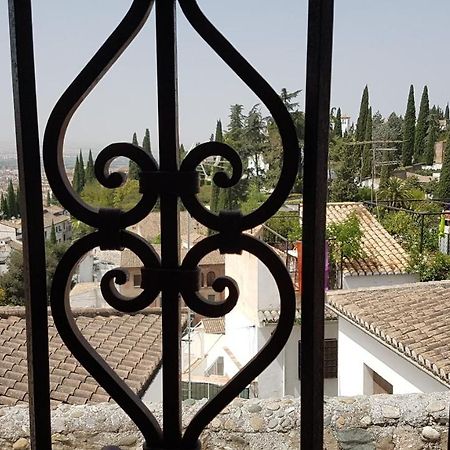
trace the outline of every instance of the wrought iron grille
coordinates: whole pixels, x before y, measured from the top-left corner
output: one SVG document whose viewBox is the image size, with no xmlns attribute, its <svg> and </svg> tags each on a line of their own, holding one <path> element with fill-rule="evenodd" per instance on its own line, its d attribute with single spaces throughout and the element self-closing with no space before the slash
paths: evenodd
<svg viewBox="0 0 450 450">
<path fill-rule="evenodd" d="M 283 263 L 267 245 L 243 232 L 265 222 L 280 208 L 294 184 L 300 155 L 295 129 L 290 116 L 277 94 L 202 13 L 195 0 L 178 0 L 181 10 L 193 28 L 261 100 L 269 110 L 279 129 L 283 146 L 281 175 L 274 191 L 263 205 L 248 215 L 235 211 L 213 214 L 199 202 L 197 166 L 207 157 L 219 155 L 231 163 L 232 176 L 220 171 L 212 181 L 222 188 L 230 188 L 241 179 L 242 163 L 237 152 L 226 144 L 215 142 L 200 144 L 179 163 L 177 121 L 176 0 L 134 0 L 123 20 L 66 90 L 54 108 L 46 126 L 43 144 L 44 165 L 51 188 L 59 201 L 72 215 L 97 230 L 73 243 L 57 268 L 51 290 L 51 309 L 55 324 L 63 340 L 72 353 L 136 424 L 144 437 L 146 449 L 198 449 L 200 433 L 217 414 L 275 359 L 289 337 L 295 317 L 295 295 L 290 277 Z M 133 160 L 141 169 L 140 188 L 142 199 L 130 210 L 93 208 L 82 201 L 72 189 L 64 168 L 63 145 L 66 130 L 73 113 L 139 32 L 154 7 L 156 16 L 159 140 L 159 164 L 140 147 L 124 142 L 111 144 L 101 151 L 95 162 L 95 174 L 100 183 L 107 188 L 117 188 L 125 182 L 125 175 L 108 170 L 112 161 L 121 155 Z M 199 261 L 214 249 L 224 253 L 250 252 L 265 264 L 275 279 L 281 297 L 281 312 L 277 328 L 263 349 L 212 399 L 203 406 L 183 432 L 181 422 L 180 341 L 180 297 L 194 311 L 209 318 L 228 314 L 238 302 L 239 288 L 231 278 L 224 277 L 216 279 L 212 287 L 219 292 L 228 289 L 228 297 L 220 302 L 208 301 L 199 294 Z M 324 238 L 327 152 L 333 11 L 333 0 L 309 0 L 304 179 L 304 235 L 309 237 L 304 246 L 302 319 L 302 449 L 321 449 L 323 433 L 323 398 Z M 30 405 L 30 428 L 32 448 L 42 450 L 51 448 L 46 292 L 39 142 L 37 119 L 32 29 L 31 0 L 9 0 L 10 24 L 17 144 L 23 217 Z M 98 246 L 102 249 L 130 249 L 142 260 L 142 293 L 133 299 L 120 295 L 115 286 L 125 281 L 127 274 L 118 268 L 108 272 L 101 281 L 102 294 L 111 307 L 123 312 L 136 312 L 148 306 L 161 294 L 163 330 L 163 428 L 143 403 L 89 345 L 76 326 L 69 306 L 69 289 L 72 272 L 83 254 Z M 179 211 L 180 200 L 193 218 L 217 233 L 196 244 L 180 262 Z M 161 234 L 161 258 L 157 255 L 150 243 L 126 229 L 147 215 L 160 200 Z"/>
</svg>

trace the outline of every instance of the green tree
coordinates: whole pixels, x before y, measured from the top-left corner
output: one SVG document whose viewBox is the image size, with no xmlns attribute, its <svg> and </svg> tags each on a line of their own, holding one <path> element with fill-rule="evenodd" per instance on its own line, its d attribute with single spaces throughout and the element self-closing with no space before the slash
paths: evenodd
<svg viewBox="0 0 450 450">
<path fill-rule="evenodd" d="M 81 193 L 81 198 L 87 203 L 95 207 L 114 207 L 114 190 L 105 188 L 99 182 L 95 180 L 95 181 L 87 184 Z"/>
<path fill-rule="evenodd" d="M 447 103 L 445 110 L 444 118 L 447 120 L 450 120 L 450 117 L 449 104 Z"/>
<path fill-rule="evenodd" d="M 147 128 L 144 135 L 142 147 L 145 152 L 149 155 L 152 155 L 151 145 L 150 134 L 149 129 Z"/>
<path fill-rule="evenodd" d="M 357 259 L 363 257 L 364 255 L 362 248 L 362 239 L 363 233 L 358 216 L 354 213 L 351 213 L 346 219 L 340 222 L 331 223 L 327 228 L 327 238 L 331 244 L 331 260 L 336 262 L 344 258 L 348 260 Z"/>
<path fill-rule="evenodd" d="M 364 141 L 365 136 L 367 128 L 367 120 L 369 113 L 369 95 L 368 86 L 366 85 L 363 91 L 360 106 L 359 115 L 357 120 L 355 137 L 357 142 L 361 142 Z M 358 161 L 362 156 L 364 146 L 359 144 L 356 148 Z"/>
<path fill-rule="evenodd" d="M 410 87 L 406 111 L 404 121 L 403 135 L 402 156 L 402 162 L 403 166 L 408 166 L 412 164 L 412 160 L 414 152 L 415 134 L 415 129 L 416 115 L 415 111 L 414 88 L 412 84 Z"/>
<path fill-rule="evenodd" d="M 139 182 L 136 180 L 128 180 L 124 185 L 118 188 L 113 190 L 112 199 L 112 206 L 126 211 L 134 207 L 141 199 L 142 195 L 139 191 Z M 107 197 L 110 198 L 110 196 Z"/>
<path fill-rule="evenodd" d="M 72 184 L 73 188 L 77 193 L 81 193 L 81 192 L 83 188 L 81 184 L 80 172 L 80 168 L 79 157 L 77 156 L 74 169 L 73 176 Z"/>
<path fill-rule="evenodd" d="M 335 119 L 335 122 L 334 133 L 337 138 L 341 138 L 342 136 L 342 124 L 341 109 L 339 108 L 338 107 L 337 112 Z"/>
<path fill-rule="evenodd" d="M 4 305 L 23 306 L 25 303 L 24 296 L 23 259 L 22 252 L 12 250 L 7 263 L 7 272 L 0 276 L 0 288 L 4 293 Z"/>
<path fill-rule="evenodd" d="M 221 159 L 222 158 L 218 157 L 215 162 L 211 174 L 211 191 L 210 208 L 211 212 L 215 213 L 219 213 L 219 204 L 220 188 L 214 183 L 213 179 L 216 173 L 222 170 L 221 165 Z M 220 118 L 216 123 L 215 142 L 223 142 L 223 133 L 222 126 Z"/>
<path fill-rule="evenodd" d="M 86 183 L 85 167 L 83 157 L 82 152 L 80 149 L 79 160 L 79 172 L 80 186 L 81 190 L 83 189 Z"/>
<path fill-rule="evenodd" d="M 53 221 L 52 220 L 51 230 L 49 240 L 50 244 L 54 244 L 53 245 L 57 243 L 56 230 L 55 226 Z"/>
<path fill-rule="evenodd" d="M 244 125 L 245 117 L 243 113 L 243 105 L 239 104 L 235 104 L 230 106 L 230 113 L 229 117 L 230 121 L 229 123 L 225 141 L 232 147 L 238 150 L 242 142 L 242 137 L 244 130 Z"/>
<path fill-rule="evenodd" d="M 355 163 L 357 159 L 355 155 L 356 150 L 354 145 L 348 145 L 342 138 L 334 143 L 332 153 L 335 153 L 339 159 L 335 165 L 335 178 L 332 180 L 330 188 L 330 200 L 339 202 L 344 201 L 355 201 L 358 196 L 358 187 L 356 181 Z"/>
<path fill-rule="evenodd" d="M 0 201 L 1 217 L 5 219 L 9 218 L 10 216 L 8 208 L 8 204 L 7 200 L 2 191 Z"/>
<path fill-rule="evenodd" d="M 92 154 L 92 150 L 90 148 L 89 153 L 88 160 L 86 165 L 85 176 L 85 184 L 92 183 L 95 179 L 95 174 L 94 163 Z"/>
<path fill-rule="evenodd" d="M 139 167 L 134 161 L 130 159 L 129 162 L 128 175 L 128 179 L 133 180 L 138 180 L 139 178 Z M 137 135 L 138 134 L 134 133 L 132 139 L 132 144 L 136 146 L 139 146 L 138 142 Z"/>
<path fill-rule="evenodd" d="M 55 272 L 57 267 L 63 256 L 66 252 L 70 244 L 68 242 L 56 243 L 52 243 L 48 240 L 46 243 L 46 272 L 47 290 L 48 294 L 50 294 Z"/>
<path fill-rule="evenodd" d="M 448 200 L 450 199 L 450 139 L 447 139 L 444 158 L 439 182 L 439 196 L 441 199 Z"/>
<path fill-rule="evenodd" d="M 51 201 L 50 192 L 48 189 L 46 196 L 46 206 L 50 206 L 51 205 Z"/>
<path fill-rule="evenodd" d="M 182 143 L 179 147 L 179 157 L 180 161 L 183 161 L 187 153 L 183 144 Z"/>
<path fill-rule="evenodd" d="M 406 182 L 400 179 L 395 177 L 390 177 L 386 182 L 378 191 L 378 198 L 381 200 L 386 201 L 389 206 L 396 207 L 406 207 L 406 202 L 412 198 L 410 190 Z"/>
<path fill-rule="evenodd" d="M 432 165 L 434 161 L 434 150 L 435 144 L 437 140 L 438 134 L 438 124 L 435 116 L 430 114 L 429 119 L 429 123 L 428 132 L 426 140 L 425 154 L 424 157 L 425 164 Z"/>
<path fill-rule="evenodd" d="M 373 156 L 372 144 L 366 143 L 363 147 L 362 161 L 361 176 L 363 179 L 371 176 L 372 172 Z M 364 141 L 368 142 L 372 141 L 372 111 L 370 107 L 367 117 L 366 124 L 366 131 L 364 137 Z"/>
<path fill-rule="evenodd" d="M 292 111 L 297 110 L 299 103 L 294 101 L 297 97 L 301 90 L 297 90 L 292 92 L 288 92 L 286 88 L 282 88 L 281 90 L 280 97 L 284 105 L 289 112 L 294 112 Z"/>
<path fill-rule="evenodd" d="M 257 184 L 261 189 L 265 173 L 263 156 L 268 146 L 266 130 L 266 123 L 262 115 L 260 105 L 258 104 L 251 108 L 246 118 L 244 136 L 244 145 L 245 151 L 242 156 L 247 157 L 251 164 L 247 171 L 249 179 L 254 179 Z"/>
<path fill-rule="evenodd" d="M 12 180 L 10 179 L 8 184 L 7 193 L 7 197 L 8 213 L 9 217 L 8 218 L 16 217 L 17 219 L 18 215 L 17 204 L 17 199 L 13 184 L 12 185 Z"/>
<path fill-rule="evenodd" d="M 424 157 L 429 118 L 429 106 L 428 89 L 426 85 L 425 85 L 423 90 L 418 117 L 415 133 L 414 150 L 414 162 L 424 162 Z"/>
</svg>

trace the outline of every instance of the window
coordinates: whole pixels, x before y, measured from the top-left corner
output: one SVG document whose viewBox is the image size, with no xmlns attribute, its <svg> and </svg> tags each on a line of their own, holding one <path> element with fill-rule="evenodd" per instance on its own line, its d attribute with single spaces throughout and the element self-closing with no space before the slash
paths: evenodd
<svg viewBox="0 0 450 450">
<path fill-rule="evenodd" d="M 364 395 L 383 394 L 393 394 L 393 385 L 372 369 L 368 366 L 364 364 Z"/>
<path fill-rule="evenodd" d="M 337 339 L 325 339 L 324 346 L 324 378 L 337 378 L 338 356 L 337 349 L 338 351 L 337 343 Z"/>
<path fill-rule="evenodd" d="M 141 286 L 141 274 L 137 274 L 133 276 L 133 283 L 134 287 L 136 287 L 140 288 Z"/>
<path fill-rule="evenodd" d="M 338 355 L 337 350 L 338 350 L 337 343 L 337 339 L 324 339 L 324 378 L 326 379 L 337 378 Z M 298 341 L 298 374 L 299 380 L 301 373 L 301 364 L 300 366 L 301 358 L 301 341 Z"/>
<path fill-rule="evenodd" d="M 207 376 L 216 375 L 223 376 L 224 374 L 224 360 L 223 356 L 219 356 L 216 360 L 206 371 L 205 375 Z"/>
<path fill-rule="evenodd" d="M 207 273 L 207 285 L 208 287 L 212 286 L 213 283 L 216 277 L 214 272 L 212 271 L 211 271 Z"/>
</svg>

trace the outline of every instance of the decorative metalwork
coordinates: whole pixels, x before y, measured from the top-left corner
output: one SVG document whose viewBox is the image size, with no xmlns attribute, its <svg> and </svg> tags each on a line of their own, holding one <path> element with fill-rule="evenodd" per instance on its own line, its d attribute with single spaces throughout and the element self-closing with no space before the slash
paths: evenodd
<svg viewBox="0 0 450 450">
<path fill-rule="evenodd" d="M 266 221 L 282 206 L 296 178 L 300 154 L 295 129 L 289 113 L 276 93 L 203 14 L 195 0 L 178 0 L 180 7 L 192 27 L 261 100 L 269 110 L 278 126 L 283 146 L 280 178 L 273 192 L 263 205 L 245 216 L 238 211 L 212 213 L 199 202 L 197 166 L 209 156 L 219 155 L 230 163 L 232 174 L 218 172 L 212 181 L 221 188 L 229 188 L 238 183 L 242 175 L 242 162 L 237 152 L 227 145 L 215 142 L 200 144 L 179 164 L 178 143 L 177 78 L 175 0 L 134 0 L 123 20 L 66 90 L 51 113 L 44 135 L 43 154 L 47 178 L 56 197 L 72 215 L 97 230 L 75 242 L 66 252 L 56 270 L 52 286 L 50 303 L 55 324 L 63 340 L 72 353 L 137 425 L 145 439 L 144 449 L 199 449 L 199 435 L 217 414 L 275 359 L 288 340 L 295 318 L 295 295 L 290 277 L 283 263 L 267 245 L 244 232 Z M 127 143 L 114 143 L 102 150 L 95 161 L 95 173 L 99 182 L 108 189 L 124 185 L 126 175 L 110 171 L 111 161 L 120 156 L 134 160 L 141 170 L 140 189 L 142 197 L 131 210 L 95 208 L 83 202 L 73 190 L 64 168 L 63 147 L 66 130 L 73 114 L 138 33 L 156 5 L 156 18 L 159 136 L 159 164 L 140 147 Z M 239 288 L 233 279 L 224 276 L 215 280 L 212 288 L 218 292 L 229 291 L 226 299 L 216 303 L 203 298 L 199 292 L 199 260 L 214 250 L 226 253 L 249 252 L 261 260 L 273 275 L 281 298 L 280 318 L 274 333 L 262 350 L 231 379 L 218 394 L 201 408 L 183 433 L 181 422 L 180 357 L 181 297 L 192 310 L 208 317 L 218 317 L 228 314 L 239 300 Z M 69 293 L 72 274 L 79 260 L 90 250 L 98 246 L 102 249 L 131 249 L 142 261 L 142 292 L 134 298 L 123 297 L 115 287 L 126 282 L 127 273 L 119 268 L 108 272 L 101 281 L 102 294 L 109 305 L 122 312 L 136 312 L 150 305 L 161 293 L 163 330 L 163 429 L 143 403 L 94 350 L 79 331 L 70 310 Z M 305 394 L 311 384 L 314 401 L 321 403 L 319 377 L 323 352 L 319 343 L 323 325 L 319 323 L 323 306 L 323 282 L 319 273 L 324 260 L 320 241 L 324 228 L 323 210 L 326 178 L 326 141 L 328 134 L 328 118 L 331 48 L 332 0 L 310 0 L 306 126 L 306 147 L 310 153 L 306 160 L 305 188 L 313 193 L 305 198 L 304 230 L 315 237 L 303 252 L 313 263 L 304 264 L 303 287 L 306 303 L 304 324 L 312 317 L 311 327 L 304 327 L 304 351 L 302 355 L 302 389 Z M 39 155 L 35 105 L 27 109 L 22 103 L 27 98 L 19 88 L 24 83 L 32 86 L 29 97 L 35 99 L 30 0 L 9 0 L 13 44 L 13 60 L 24 69 L 15 82 L 16 109 L 20 126 L 28 111 L 33 123 L 33 156 Z M 51 449 L 48 403 L 48 378 L 44 377 L 42 389 L 30 390 L 32 401 L 30 413 L 33 418 L 42 404 L 44 409 L 32 432 L 32 448 Z M 180 262 L 179 207 L 180 201 L 194 218 L 217 233 L 196 244 Z M 142 220 L 159 201 L 161 214 L 161 258 L 149 243 L 126 228 Z M 303 448 L 320 449 L 322 445 L 318 428 L 322 426 L 321 407 L 307 403 L 303 412 L 313 411 L 311 427 L 302 426 L 302 435 L 314 434 L 312 440 Z M 23 190 L 31 214 L 26 219 L 30 230 L 43 219 L 38 210 L 43 204 L 30 194 L 40 184 L 35 180 Z M 46 322 L 43 304 L 29 315 L 42 327 Z M 49 348 L 31 343 L 29 355 L 43 358 Z M 43 266 L 41 241 L 38 256 L 31 260 L 31 242 L 24 241 L 32 264 Z M 26 164 L 21 168 L 22 180 L 34 170 Z M 35 325 L 30 332 L 35 342 L 39 332 Z M 33 294 L 40 287 L 31 285 L 28 305 Z M 21 34 L 29 40 L 22 46 L 19 38 Z M 311 356 L 309 341 L 317 355 Z"/>
<path fill-rule="evenodd" d="M 195 196 L 198 191 L 197 166 L 209 156 L 218 155 L 228 160 L 232 168 L 231 178 L 224 172 L 217 173 L 212 181 L 222 188 L 229 188 L 238 183 L 242 175 L 242 163 L 237 152 L 225 144 L 215 142 L 205 143 L 190 151 L 178 169 L 176 115 L 175 1 L 156 0 L 158 67 L 158 86 L 160 102 L 160 166 L 139 147 L 126 143 L 115 143 L 105 148 L 95 160 L 95 173 L 98 181 L 107 188 L 117 188 L 127 180 L 124 174 L 108 172 L 110 164 L 117 156 L 124 156 L 136 162 L 141 170 L 140 190 L 143 198 L 128 212 L 114 209 L 96 209 L 83 203 L 71 187 L 63 166 L 63 145 L 65 132 L 73 113 L 138 32 L 148 17 L 154 2 L 135 0 L 122 22 L 61 97 L 50 116 L 44 136 L 44 161 L 48 179 L 54 193 L 64 207 L 74 216 L 98 230 L 76 241 L 64 256 L 56 271 L 51 292 L 51 305 L 55 324 L 63 340 L 74 355 L 138 426 L 146 440 L 146 448 L 197 448 L 199 436 L 207 424 L 265 368 L 273 361 L 288 340 L 295 318 L 295 296 L 291 280 L 282 262 L 267 245 L 243 232 L 264 222 L 276 212 L 287 197 L 295 181 L 300 154 L 295 129 L 289 114 L 279 97 L 253 68 L 210 23 L 193 0 L 180 0 L 181 9 L 194 29 L 260 98 L 272 114 L 279 128 L 284 150 L 280 180 L 270 198 L 255 211 L 245 216 L 238 211 L 214 214 L 205 208 Z M 179 294 L 193 311 L 208 317 L 220 317 L 230 312 L 238 302 L 239 291 L 235 282 L 228 277 L 217 278 L 212 287 L 218 292 L 228 289 L 228 298 L 216 303 L 203 298 L 199 292 L 199 261 L 214 249 L 226 253 L 240 253 L 245 250 L 259 258 L 274 275 L 281 297 L 281 309 L 278 327 L 265 347 L 212 399 L 198 412 L 182 435 L 180 424 L 179 368 L 180 348 L 179 334 L 180 324 Z M 119 269 L 112 270 L 103 277 L 100 286 L 105 299 L 112 307 L 125 312 L 136 312 L 148 306 L 162 292 L 164 392 L 164 424 L 164 432 L 149 410 L 92 348 L 79 332 L 70 311 L 69 296 L 71 274 L 84 254 L 96 246 L 105 249 L 130 249 L 142 260 L 142 294 L 132 299 L 121 296 L 114 285 L 126 282 L 126 273 Z M 192 216 L 204 225 L 218 232 L 195 245 L 180 264 L 178 260 L 178 201 L 179 197 Z M 124 229 L 144 218 L 160 198 L 162 237 L 161 260 L 147 241 Z"/>
</svg>

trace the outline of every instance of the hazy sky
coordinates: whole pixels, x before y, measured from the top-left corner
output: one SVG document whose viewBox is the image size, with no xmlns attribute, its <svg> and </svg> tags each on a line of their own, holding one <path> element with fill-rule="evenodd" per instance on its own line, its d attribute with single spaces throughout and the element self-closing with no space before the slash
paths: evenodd
<svg viewBox="0 0 450 450">
<path fill-rule="evenodd" d="M 332 98 L 332 105 L 339 106 L 356 120 L 362 90 L 365 84 L 369 85 L 371 106 L 385 115 L 394 110 L 403 115 L 410 83 L 415 84 L 417 104 L 424 84 L 428 84 L 431 103 L 445 105 L 450 97 L 450 60 L 447 50 L 447 31 L 450 20 L 450 2 L 446 0 L 425 1 L 421 0 L 336 0 Z M 83 103 L 70 124 L 66 140 L 66 149 L 91 148 L 96 151 L 112 142 L 130 139 L 135 130 L 141 142 L 145 128 L 150 128 L 153 148 L 157 148 L 154 11 L 146 26 L 97 87 Z M 200 5 L 210 19 L 278 91 L 283 87 L 292 90 L 305 88 L 307 0 L 229 0 L 225 2 L 214 0 L 199 0 Z M 42 134 L 51 109 L 65 88 L 122 18 L 132 0 L 35 0 L 34 5 L 35 45 L 40 128 Z M 179 69 L 180 139 L 188 149 L 194 142 L 208 140 L 219 117 L 227 125 L 229 104 L 242 103 L 248 111 L 258 100 L 193 31 L 180 12 L 179 17 Z M 9 39 L 6 1 L 0 2 L 0 151 L 14 150 L 14 131 L 11 88 Z M 305 97 L 300 93 L 301 104 Z"/>
</svg>

